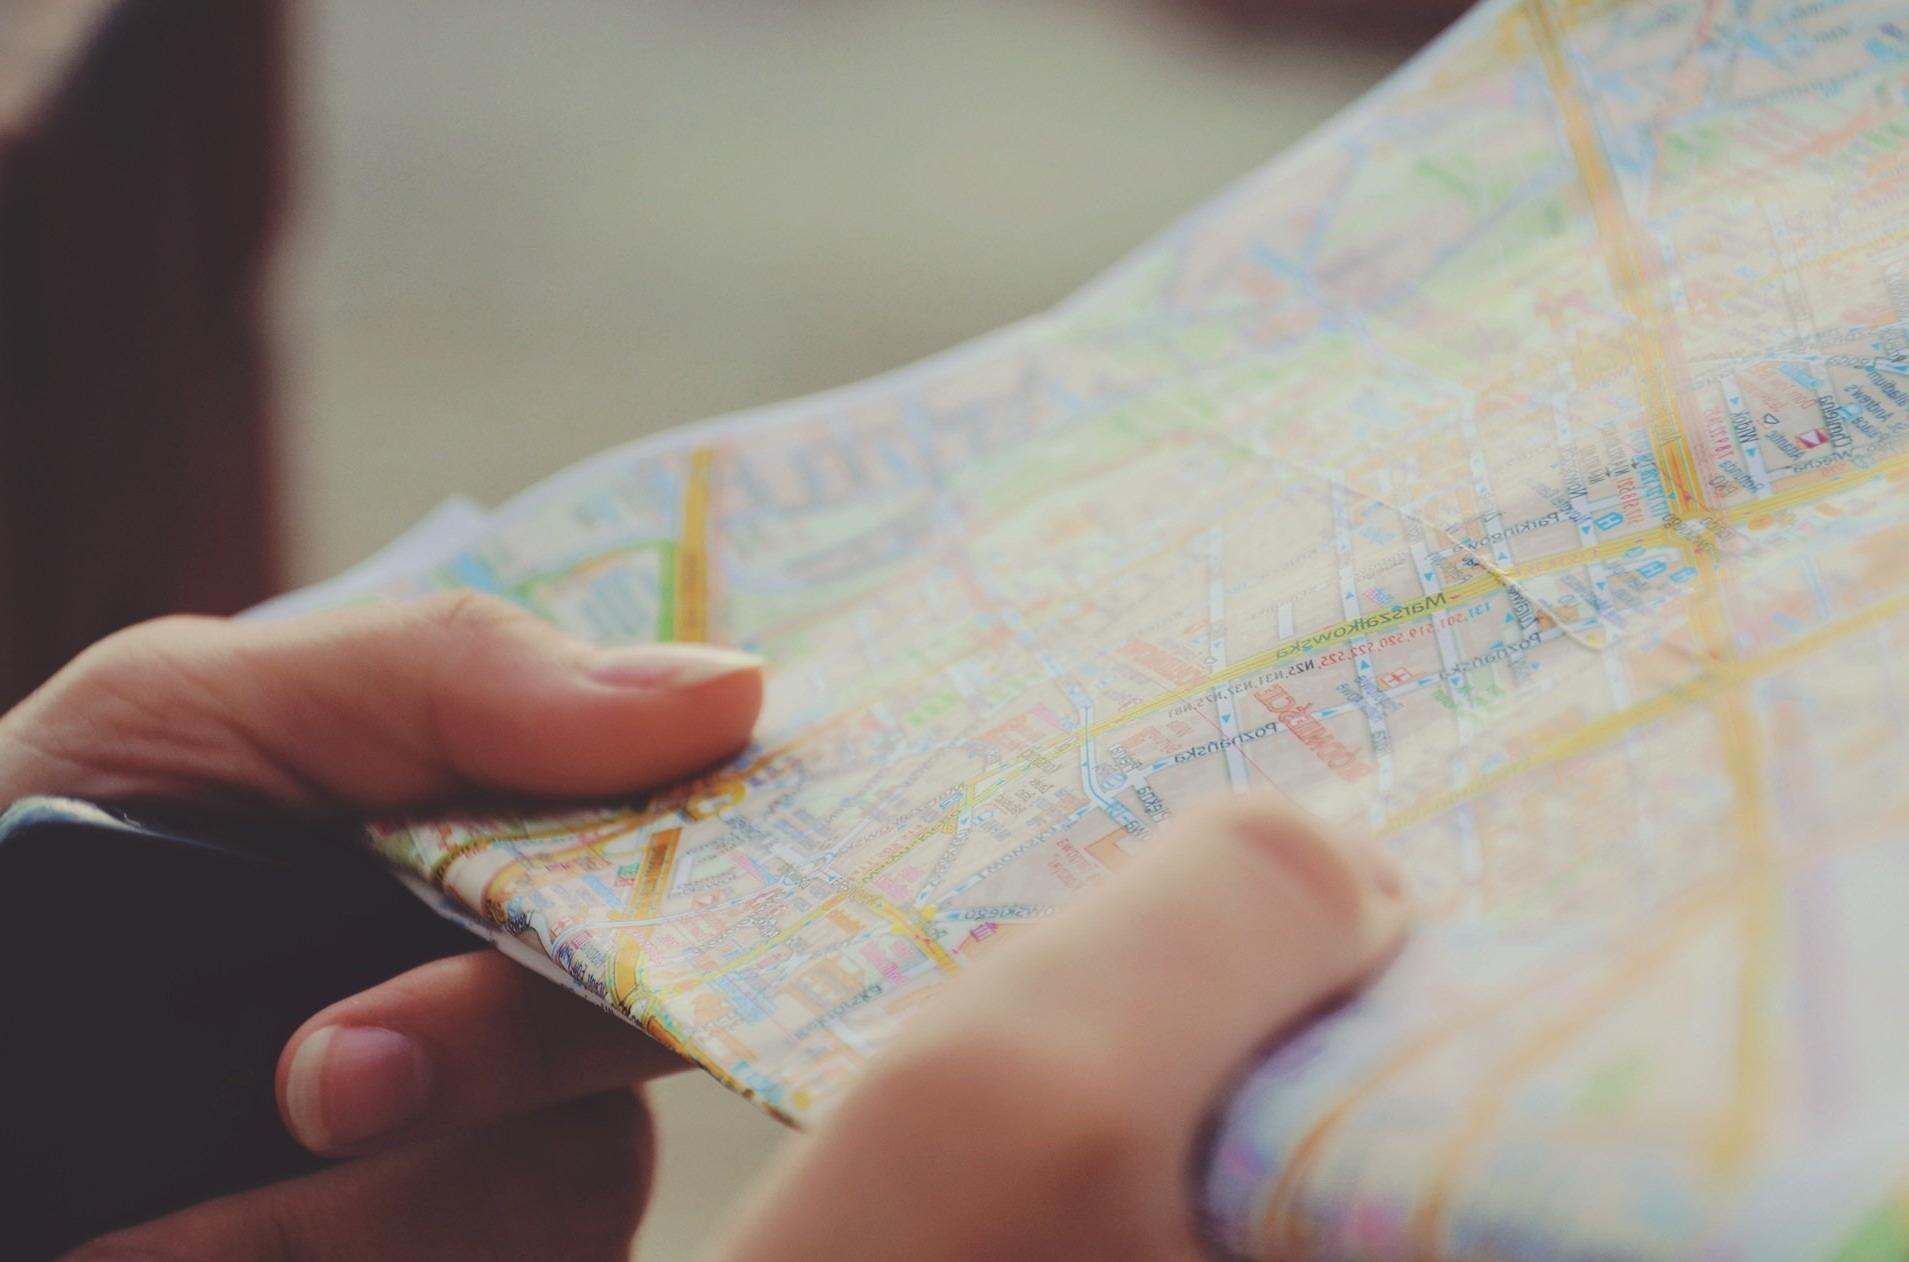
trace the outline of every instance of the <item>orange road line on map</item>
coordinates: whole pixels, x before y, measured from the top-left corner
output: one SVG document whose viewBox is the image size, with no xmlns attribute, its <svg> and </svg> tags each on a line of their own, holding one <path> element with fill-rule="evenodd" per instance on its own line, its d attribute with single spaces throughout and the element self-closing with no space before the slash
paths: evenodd
<svg viewBox="0 0 1909 1262">
<path fill-rule="evenodd" d="M 1666 339 L 1646 278 L 1633 225 L 1626 213 L 1597 132 L 1563 49 L 1564 36 L 1547 0 L 1526 0 L 1523 10 L 1561 118 L 1575 166 L 1588 199 L 1611 286 L 1631 322 L 1627 337 L 1641 403 L 1657 451 L 1659 468 L 1675 511 L 1681 516 L 1692 515 L 1703 508 L 1670 368 L 1660 350 Z"/>
<path fill-rule="evenodd" d="M 668 890 L 670 875 L 675 865 L 683 829 L 679 827 L 658 829 L 650 838 L 626 906 L 626 913 L 632 919 L 646 919 L 655 916 Z"/>
<path fill-rule="evenodd" d="M 703 642 L 709 640 L 711 627 L 709 581 L 709 524 L 711 495 L 717 451 L 713 446 L 696 447 L 689 455 L 685 481 L 681 530 L 676 548 L 673 639 L 679 642 Z"/>
</svg>

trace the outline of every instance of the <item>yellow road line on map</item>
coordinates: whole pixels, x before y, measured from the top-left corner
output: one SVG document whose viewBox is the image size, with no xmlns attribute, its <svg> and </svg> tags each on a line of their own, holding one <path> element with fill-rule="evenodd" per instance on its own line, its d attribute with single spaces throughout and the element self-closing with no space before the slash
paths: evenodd
<svg viewBox="0 0 1909 1262">
<path fill-rule="evenodd" d="M 877 892 L 854 882 L 824 899 L 775 936 L 691 979 L 653 992 L 659 1000 L 697 988 L 755 962 L 793 939 L 847 901 L 852 901 L 882 916 L 889 924 L 911 938 L 936 967 L 946 973 L 958 972 L 958 966 L 933 937 L 923 918 L 896 906 Z"/>
<path fill-rule="evenodd" d="M 645 552 L 667 547 L 667 540 L 643 539 L 610 547 L 592 555 L 561 566 L 532 573 L 514 585 L 514 591 L 526 593 L 555 582 L 571 580 L 614 565 L 632 556 Z"/>
<path fill-rule="evenodd" d="M 1587 548 L 1574 548 L 1568 551 L 1519 563 L 1498 571 L 1510 583 L 1538 577 L 1575 567 L 1620 559 L 1633 549 L 1674 545 L 1679 537 L 1667 527 L 1657 526 L 1635 533 L 1601 541 Z"/>
<path fill-rule="evenodd" d="M 605 841 L 624 836 L 642 826 L 642 822 L 628 823 L 623 816 L 600 821 L 608 830 L 593 825 L 584 839 L 539 853 L 534 857 L 536 863 L 544 866 L 582 854 L 595 853 Z M 526 873 L 533 859 L 516 854 L 487 879 L 480 893 L 479 910 L 496 919 L 501 919 L 491 909 L 501 904 L 497 890 L 506 883 Z M 550 827 L 537 832 L 542 835 L 494 836 L 461 844 L 452 860 L 464 858 L 476 850 L 499 844 L 527 840 L 549 840 L 576 835 L 579 830 Z M 643 813 L 632 813 L 627 820 L 643 821 Z M 449 862 L 444 870 L 447 879 Z"/>
<path fill-rule="evenodd" d="M 1463 786 L 1425 799 L 1404 811 L 1387 817 L 1378 831 L 1386 837 L 1484 795 L 1526 772 L 1565 760 L 1608 743 L 1622 733 L 1699 702 L 1706 701 L 1743 680 L 1768 674 L 1811 655 L 1836 641 L 1909 611 L 1909 590 L 1878 602 L 1864 611 L 1815 629 L 1782 645 L 1711 668 L 1689 681 L 1671 686 L 1650 698 L 1582 725 L 1527 756 L 1498 767 Z"/>
<path fill-rule="evenodd" d="M 1459 1014 L 1451 1022 L 1416 1035 L 1370 1070 L 1311 1125 L 1295 1146 L 1258 1214 L 1259 1240 L 1277 1240 L 1282 1254 L 1305 1252 L 1306 1224 L 1295 1203 L 1334 1134 L 1344 1126 L 1351 1114 L 1391 1081 L 1425 1056 L 1475 1028 L 1480 1021 L 1490 1019 L 1559 984 L 1555 974 L 1527 978 L 1509 993 L 1501 993 Z M 1746 879 L 1725 878 L 1699 889 L 1619 945 L 1614 955 L 1595 960 L 1621 971 L 1636 971 L 1640 965 L 1660 965 L 1664 957 L 1714 915 L 1759 894 L 1758 878 Z M 1790 864 L 1797 867 L 1823 858 L 1822 851 L 1808 856 L 1792 856 Z M 1506 1085 L 1503 1074 L 1490 1077 L 1494 1095 Z M 1560 1020 L 1586 1015 L 1595 1005 L 1584 1005 Z M 1419 1259 L 1436 1258 L 1436 1250 L 1421 1248 L 1416 1255 Z M 1545 1137 L 1555 1136 L 1556 1124 L 1539 1126 Z M 1563 971 L 1568 973 L 1584 965 L 1567 961 Z"/>
<path fill-rule="evenodd" d="M 694 449 L 689 455 L 685 481 L 681 530 L 676 549 L 674 584 L 674 618 L 673 639 L 679 642 L 701 642 L 709 640 L 711 623 L 709 597 L 709 525 L 711 493 L 717 449 L 707 446 Z"/>
<path fill-rule="evenodd" d="M 1719 512 L 1717 516 L 1731 520 L 1747 520 L 1816 502 L 1880 477 L 1891 477 L 1899 473 L 1909 472 L 1909 453 L 1876 461 L 1867 468 L 1841 470 L 1834 476 L 1773 493 L 1765 498 L 1741 503 Z"/>
<path fill-rule="evenodd" d="M 1367 1099 L 1422 1057 L 1474 1028 L 1479 1021 L 1493 1017 L 1556 985 L 1556 977 L 1547 975 L 1524 980 L 1515 990 L 1498 995 L 1463 1013 L 1460 1019 L 1417 1035 L 1380 1062 L 1316 1121 L 1294 1147 L 1258 1217 L 1262 1241 L 1278 1236 L 1282 1252 L 1303 1252 L 1306 1245 L 1304 1219 L 1294 1212 L 1294 1203 L 1332 1136 Z M 1722 885 L 1695 894 L 1622 947 L 1613 967 L 1628 972 L 1642 962 L 1653 962 L 1701 923 L 1713 906 L 1723 904 L 1734 894 L 1734 886 Z"/>
<path fill-rule="evenodd" d="M 1086 741 L 1175 704 L 1209 693 L 1214 687 L 1242 678 L 1334 643 L 1356 641 L 1365 630 L 1383 634 L 1409 625 L 1422 614 L 1400 615 L 1395 622 L 1373 627 L 1373 619 L 1392 612 L 1387 611 L 1337 623 L 1244 659 L 1221 671 L 1169 690 L 1019 755 L 1014 762 L 977 775 L 966 787 L 971 792 L 979 786 L 1010 777 L 1032 766 L 1078 751 Z M 1450 609 L 1506 588 L 1506 578 L 1488 570 L 1481 575 L 1440 591 L 1439 602 L 1425 613 Z M 984 800 L 988 795 L 982 792 L 976 800 Z"/>
<path fill-rule="evenodd" d="M 1778 969 L 1775 942 L 1781 921 L 1779 894 L 1773 877 L 1776 853 L 1765 785 L 1766 756 L 1759 719 L 1749 704 L 1747 687 L 1753 676 L 1739 673 L 1712 701 L 1712 713 L 1724 754 L 1724 770 L 1733 787 L 1731 838 L 1738 849 L 1739 864 L 1754 883 L 1743 911 L 1742 965 L 1737 981 L 1736 1038 L 1729 1108 L 1710 1145 L 1711 1168 L 1722 1178 L 1735 1174 L 1750 1155 L 1761 1132 L 1770 1078 L 1771 1043 L 1763 1001 L 1775 983 Z M 1725 586 L 1714 552 L 1685 545 L 1686 558 L 1698 568 L 1699 593 L 1691 610 L 1692 626 L 1716 661 L 1741 665 L 1729 628 Z"/>
<path fill-rule="evenodd" d="M 1753 1154 L 1767 1123 L 1766 1103 L 1772 1098 L 1772 1037 L 1765 1002 L 1780 978 L 1778 939 L 1782 918 L 1781 885 L 1773 864 L 1754 871 L 1742 911 L 1743 956 L 1736 983 L 1737 997 L 1734 1053 L 1731 1066 L 1732 1081 L 1728 1109 L 1716 1127 L 1706 1154 L 1712 1173 L 1724 1181 L 1738 1174 Z"/>
<path fill-rule="evenodd" d="M 1183 701 L 1203 695 L 1216 687 L 1301 656 L 1309 649 L 1360 639 L 1359 628 L 1368 624 L 1370 619 L 1341 621 L 1234 663 L 1228 669 L 1166 691 L 1019 756 L 1015 763 L 980 774 L 967 788 L 1015 775 L 1028 766 L 1076 752 L 1085 741 Z M 1576 566 L 1620 557 L 1632 548 L 1674 546 L 1684 550 L 1688 559 L 1701 555 L 1686 538 L 1667 526 L 1657 527 L 1523 563 L 1500 572 L 1493 570 L 1443 589 L 1440 610 L 1451 609 L 1495 593 L 1513 583 Z M 1747 520 L 1819 500 L 1874 478 L 1909 470 L 1909 453 L 1839 477 L 1835 482 L 1821 482 L 1700 516 L 1696 520 Z M 1457 801 L 1476 794 L 1462 788 L 1428 801 L 1426 811 L 1415 808 L 1409 813 L 1414 820 L 1438 812 L 1429 805 L 1458 794 Z M 1400 617 L 1396 626 L 1410 626 L 1420 615 Z M 1672 693 L 1665 711 L 1685 703 Z M 1496 783 L 1506 772 L 1491 772 L 1486 779 Z M 1381 633 L 1395 629 L 1390 625 L 1372 630 Z"/>
<path fill-rule="evenodd" d="M 1867 259 L 1875 257 L 1885 247 L 1909 241 L 1909 228 L 1898 228 L 1880 233 L 1807 258 L 1797 257 L 1798 266 L 1795 270 L 1800 273 L 1807 269 L 1813 271 L 1841 261 L 1848 257 L 1860 255 Z M 1714 307 L 1730 303 L 1773 283 L 1775 276 L 1766 274 L 1705 295 L 1707 304 Z"/>
<path fill-rule="evenodd" d="M 1758 1110 L 1769 1082 L 1769 1034 L 1758 1001 L 1775 981 L 1776 876 L 1761 791 L 1742 793 L 1742 777 L 1757 779 L 1761 763 L 1754 745 L 1739 737 L 1752 731 L 1746 705 L 1741 713 L 1721 707 L 1718 719 L 1725 736 L 1726 763 L 1731 766 L 1740 843 L 1748 849 L 1744 884 L 1729 887 L 1742 892 L 1747 943 L 1740 984 L 1732 1105 L 1709 1149 L 1713 1166 L 1727 1174 L 1749 1154 L 1759 1128 Z M 1743 706 L 1742 683 L 1805 658 L 1850 635 L 1857 634 L 1909 610 L 1907 591 L 1863 611 L 1757 655 L 1721 662 L 1702 678 L 1588 725 L 1603 741 L 1687 704 L 1722 698 L 1731 706 Z M 1467 1152 L 1482 1140 L 1515 1080 L 1561 1051 L 1571 1027 L 1561 1023 L 1526 1044 L 1505 1070 L 1493 1076 L 1494 1087 L 1485 1107 L 1472 1113 L 1444 1161 L 1428 1202 L 1415 1217 L 1413 1233 L 1423 1256 L 1432 1257 L 1450 1196 Z M 1379 1085 L 1376 1077 L 1322 1119 L 1299 1145 L 1269 1204 L 1271 1215 L 1282 1214 L 1327 1138 L 1357 1102 Z M 1589 747 L 1582 730 L 1531 757 L 1491 774 L 1490 785 L 1475 784 L 1462 798 Z M 1585 1023 L 1601 1014 L 1604 1002 L 1584 1004 L 1571 1019 Z M 1415 1048 L 1382 1071 L 1388 1077 L 1417 1056 Z M 1655 948 L 1635 955 L 1634 965 L 1655 962 Z M 1600 988 L 1605 1001 L 1622 995 L 1618 986 Z M 1395 831 L 1402 823 L 1389 819 L 1385 832 Z M 1285 1221 L 1289 1235 L 1298 1229 L 1295 1219 Z"/>
<path fill-rule="evenodd" d="M 937 834 L 947 833 L 951 836 L 957 831 L 959 818 L 963 805 L 972 802 L 973 784 L 964 784 L 962 802 L 949 810 L 903 845 L 896 847 L 888 854 L 852 878 L 856 883 L 862 883 L 885 872 Z"/>
<path fill-rule="evenodd" d="M 790 925 L 772 937 L 692 979 L 652 991 L 659 1000 L 681 994 L 704 985 L 750 964 L 790 941 L 821 918 L 850 898 L 851 892 L 844 890 L 829 895 Z"/>
<path fill-rule="evenodd" d="M 424 875 L 433 885 L 443 888 L 450 866 L 474 853 L 500 843 L 549 840 L 607 828 L 621 832 L 642 825 L 648 814 L 648 810 L 635 810 L 596 817 L 582 827 L 568 821 L 546 823 L 536 827 L 512 831 L 479 833 L 445 847 Z M 591 841 L 579 844 L 578 848 L 586 848 L 602 840 L 594 836 Z"/>
<path fill-rule="evenodd" d="M 659 999 L 646 1014 L 639 1015 L 626 1004 L 625 1011 L 645 1033 L 686 1060 L 699 1066 L 726 1088 L 742 1098 L 753 1102 L 773 1117 L 787 1125 L 795 1125 L 795 1119 L 784 1109 L 767 1101 L 754 1089 L 723 1068 L 721 1060 L 695 1039 L 678 1029 L 673 1018 L 662 1005 Z"/>
<path fill-rule="evenodd" d="M 935 938 L 924 916 L 898 906 L 877 892 L 860 885 L 852 887 L 851 896 L 854 900 L 883 918 L 891 927 L 910 940 L 943 974 L 952 975 L 959 971 L 959 966 Z"/>
<path fill-rule="evenodd" d="M 605 987 L 619 1006 L 628 1011 L 637 996 L 647 991 L 643 976 L 646 959 L 644 951 L 650 935 L 638 930 L 627 928 L 618 931 L 616 947 L 605 969 Z"/>
<path fill-rule="evenodd" d="M 1523 1037 L 1510 1055 L 1490 1072 L 1481 1095 L 1457 1132 L 1445 1146 L 1425 1199 L 1412 1217 L 1409 1233 L 1414 1243 L 1413 1256 L 1427 1259 L 1438 1257 L 1438 1240 L 1460 1179 L 1468 1163 L 1510 1104 L 1510 1099 L 1525 1078 L 1559 1055 L 1582 1030 L 1602 1017 L 1612 1003 L 1632 993 L 1635 983 L 1661 964 L 1665 953 L 1676 949 L 1705 922 L 1710 910 L 1708 899 L 1670 922 L 1669 928 L 1647 946 L 1633 947 L 1587 999 Z"/>
<path fill-rule="evenodd" d="M 1613 739 L 1624 732 L 1714 695 L 1728 682 L 1709 678 L 1674 688 L 1626 710 L 1586 724 L 1529 757 L 1497 769 L 1456 790 L 1426 800 L 1387 820 L 1383 831 L 1393 833 L 1484 794 L 1532 769 L 1578 755 Z M 1216 686 L 1301 656 L 1310 647 L 1359 638 L 1349 620 L 1319 630 L 1238 662 L 1225 671 L 1168 691 L 1019 758 L 1015 765 L 987 772 L 964 785 L 964 799 L 972 804 L 978 786 L 1078 749 L 1083 741 L 1209 691 Z M 1683 539 L 1667 528 L 1657 528 L 1533 561 L 1500 575 L 1488 572 L 1444 590 L 1442 610 L 1460 606 L 1503 589 L 1505 583 L 1617 556 L 1637 546 L 1682 545 Z M 1718 517 L 1752 518 L 1818 499 L 1869 479 L 1909 468 L 1908 454 L 1841 478 L 1726 509 Z M 1734 669 L 1754 673 L 1772 669 L 1909 606 L 1909 595 L 1874 607 L 1847 624 L 1831 624 Z M 835 895 L 778 936 L 690 982 L 669 989 L 676 994 L 745 966 L 794 936 L 842 901 Z M 894 865 L 935 834 L 946 831 L 952 815 L 939 820 L 858 878 L 864 880 Z M 539 832 L 486 836 L 461 844 L 448 860 L 495 842 L 561 835 L 570 829 L 550 828 Z M 776 759 L 792 753 L 804 742 L 796 741 L 766 752 L 737 775 L 745 778 Z M 636 825 L 670 807 L 660 803 L 601 824 Z M 1408 625 L 1417 619 L 1401 617 L 1399 625 Z"/>
<path fill-rule="evenodd" d="M 1526 0 L 1523 10 L 1561 118 L 1576 169 L 1589 202 L 1612 289 L 1630 320 L 1626 338 L 1642 408 L 1657 451 L 1659 469 L 1674 510 L 1682 517 L 1703 509 L 1694 466 L 1683 430 L 1675 384 L 1661 350 L 1669 340 L 1647 282 L 1634 226 L 1625 210 L 1594 121 L 1564 52 L 1564 34 L 1548 0 Z"/>
</svg>

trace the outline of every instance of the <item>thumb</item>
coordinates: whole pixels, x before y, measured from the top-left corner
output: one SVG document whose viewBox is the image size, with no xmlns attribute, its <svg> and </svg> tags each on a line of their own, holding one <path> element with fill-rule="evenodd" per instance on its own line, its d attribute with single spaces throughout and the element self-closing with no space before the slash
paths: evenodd
<svg viewBox="0 0 1909 1262">
<path fill-rule="evenodd" d="M 1406 906 L 1401 878 L 1379 853 L 1332 838 L 1267 795 L 1191 814 L 1159 835 L 1139 862 L 1048 925 L 1031 926 L 955 983 L 765 1191 L 721 1257 L 728 1262 L 776 1262 L 831 1254 L 830 1242 L 868 1242 L 856 1257 L 924 1262 L 981 1256 L 1159 1260 L 1201 1257 L 1189 1194 L 1203 1119 L 1256 1049 L 1358 983 L 1390 957 L 1404 929 Z"/>
<path fill-rule="evenodd" d="M 1161 833 L 1138 862 L 1048 927 L 1005 945 L 989 962 L 993 975 L 973 986 L 936 1023 L 956 1039 L 973 1030 L 1034 1030 L 1044 1053 L 1088 1059 L 1105 1073 L 1146 1089 L 1144 1112 L 1183 1143 L 1190 1142 L 1218 1087 L 1272 1036 L 1346 992 L 1388 959 L 1400 942 L 1407 910 L 1403 880 L 1392 860 L 1376 848 L 1326 832 L 1271 793 L 1221 801 L 1190 813 Z"/>
<path fill-rule="evenodd" d="M 762 700 L 759 658 L 702 644 L 596 649 L 499 600 L 466 594 L 363 607 L 274 623 L 174 617 L 131 628 L 93 646 L 0 721 L 0 802 L 28 793 L 60 792 L 111 798 L 196 795 L 255 800 L 300 807 L 395 808 L 477 789 L 556 796 L 582 796 L 631 791 L 688 774 L 745 746 Z"/>
</svg>

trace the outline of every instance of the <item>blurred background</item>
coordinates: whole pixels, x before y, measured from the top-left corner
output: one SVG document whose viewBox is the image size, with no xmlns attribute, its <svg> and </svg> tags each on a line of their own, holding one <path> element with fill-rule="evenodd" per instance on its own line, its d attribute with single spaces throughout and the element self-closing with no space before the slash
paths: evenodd
<svg viewBox="0 0 1909 1262">
<path fill-rule="evenodd" d="M 547 0 L 309 0 L 296 11 L 297 201 L 283 281 L 289 460 L 288 577 L 312 580 L 363 556 L 453 489 L 493 502 L 563 464 L 653 428 L 836 385 L 925 355 L 1050 305 L 1215 190 L 1285 147 L 1392 67 L 1423 25 L 1396 18 L 1401 33 L 1252 24 L 1248 10 L 1116 0 Z"/>
<path fill-rule="evenodd" d="M 1206 0 L 301 0 L 282 6 L 251 0 L 0 0 L 0 593 L 0 705 L 111 626 L 175 606 L 225 610 L 349 566 L 458 491 L 492 504 L 570 461 L 666 425 L 822 389 L 902 364 L 1049 306 L 1226 183 L 1269 159 L 1375 82 L 1461 6 L 1448 0 Z M 698 1075 L 658 1088 L 663 1169 L 639 1258 L 687 1257 L 782 1138 L 779 1128 Z"/>
</svg>

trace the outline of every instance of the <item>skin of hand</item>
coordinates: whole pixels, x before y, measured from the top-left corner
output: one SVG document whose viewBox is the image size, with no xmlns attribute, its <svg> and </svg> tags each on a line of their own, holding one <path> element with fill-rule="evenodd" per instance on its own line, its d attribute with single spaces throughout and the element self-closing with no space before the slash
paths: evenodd
<svg viewBox="0 0 1909 1262">
<path fill-rule="evenodd" d="M 1190 1262 L 1207 1256 L 1193 1211 L 1203 1129 L 1230 1081 L 1270 1039 L 1360 984 L 1396 952 L 1409 907 L 1400 871 L 1381 851 L 1337 840 L 1270 796 L 1257 795 L 1192 812 L 1162 831 L 1127 868 L 1048 925 L 1033 926 L 967 971 L 913 1023 L 806 1145 L 787 1154 L 716 1259 L 720 1262 L 803 1262 L 833 1258 L 933 1262 L 994 1258 L 1073 1262 Z"/>
<path fill-rule="evenodd" d="M 1380 853 L 1330 837 L 1272 798 L 1242 799 L 1188 815 L 1164 830 L 1131 866 L 1053 924 L 1028 928 L 950 985 L 806 1143 L 792 1145 L 716 1256 L 726 1262 L 907 1258 L 1191 1259 L 1203 1256 L 1191 1208 L 1200 1128 L 1229 1080 L 1269 1038 L 1358 984 L 1397 948 L 1407 909 L 1398 872 Z M 262 625 L 170 618 L 102 641 L 0 721 L 0 802 L 31 792 L 269 804 L 308 811 L 374 811 L 446 800 L 475 789 L 544 795 L 601 795 L 677 778 L 742 746 L 760 704 L 761 674 L 753 658 L 685 645 L 596 652 L 497 602 L 458 596 Z M 315 1015 L 289 1042 L 279 1065 L 280 1103 L 293 1132 L 314 1149 L 358 1159 L 302 1179 L 207 1203 L 85 1246 L 75 1258 L 253 1262 L 292 1258 L 625 1258 L 647 1194 L 653 1152 L 648 1118 L 630 1085 L 681 1065 L 643 1036 L 491 952 L 431 963 Z"/>
<path fill-rule="evenodd" d="M 449 801 L 474 792 L 583 797 L 620 793 L 677 779 L 742 748 L 759 711 L 763 679 L 757 658 L 708 646 L 650 646 L 597 651 L 496 600 L 454 595 L 270 623 L 170 617 L 104 639 L 0 719 L 0 804 L 31 793 L 63 793 L 100 800 L 170 800 L 355 815 Z M 277 1068 L 280 1106 L 293 1133 L 314 1150 L 359 1158 L 300 1179 L 212 1201 L 82 1247 L 80 1258 L 261 1262 L 267 1259 L 625 1259 L 648 1192 L 653 1148 L 649 1120 L 634 1084 L 684 1066 L 651 1039 L 488 950 L 431 963 L 317 1014 L 291 1038 Z"/>
</svg>

